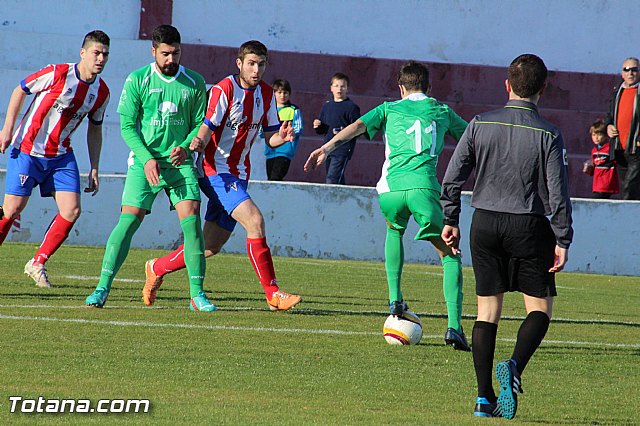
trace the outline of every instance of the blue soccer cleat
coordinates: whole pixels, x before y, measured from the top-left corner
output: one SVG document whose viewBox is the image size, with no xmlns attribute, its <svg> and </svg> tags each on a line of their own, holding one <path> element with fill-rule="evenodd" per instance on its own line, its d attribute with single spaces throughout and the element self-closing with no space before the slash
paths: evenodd
<svg viewBox="0 0 640 426">
<path fill-rule="evenodd" d="M 86 305 L 91 307 L 102 308 L 106 302 L 109 295 L 109 290 L 102 288 L 97 288 L 93 293 L 86 298 Z"/>
<path fill-rule="evenodd" d="M 490 403 L 486 398 L 482 397 L 477 397 L 474 412 L 474 417 L 501 417 L 500 410 L 497 403 Z"/>
<path fill-rule="evenodd" d="M 496 376 L 500 384 L 500 393 L 498 399 L 498 405 L 503 418 L 512 419 L 515 417 L 517 409 L 517 396 L 518 392 L 522 393 L 521 380 L 514 362 L 510 360 L 506 360 L 498 363 L 496 366 Z"/>
<path fill-rule="evenodd" d="M 211 312 L 216 311 L 218 308 L 208 300 L 204 291 L 200 291 L 197 296 L 190 299 L 190 309 L 194 311 Z"/>
</svg>

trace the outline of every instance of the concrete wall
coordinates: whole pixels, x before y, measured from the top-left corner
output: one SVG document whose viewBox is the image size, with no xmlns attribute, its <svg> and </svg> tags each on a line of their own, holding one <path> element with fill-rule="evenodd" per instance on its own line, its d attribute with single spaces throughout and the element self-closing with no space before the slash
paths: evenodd
<svg viewBox="0 0 640 426">
<path fill-rule="evenodd" d="M 221 0 L 173 0 L 173 22 L 179 28 L 185 29 L 185 41 L 196 44 L 236 46 L 249 39 L 259 39 L 275 50 L 378 58 L 417 59 L 421 61 L 503 66 L 520 53 L 528 52 L 539 54 L 548 61 L 551 69 L 603 73 L 617 72 L 622 59 L 637 51 L 637 46 L 623 40 L 633 40 L 637 32 L 637 18 L 630 3 L 622 0 L 533 0 L 515 1 L 493 0 L 398 0 L 394 1 L 354 0 L 297 1 L 277 0 L 266 2 L 258 0 L 233 1 Z"/>
<path fill-rule="evenodd" d="M 386 226 L 380 212 L 376 193 L 372 188 L 294 183 L 257 182 L 251 184 L 250 191 L 266 220 L 267 237 L 273 254 L 279 256 L 383 261 Z M 567 270 L 618 275 L 640 275 L 640 249 L 637 244 L 640 237 L 640 202 L 598 201 L 574 199 L 574 222 L 575 238 Z M 102 176 L 100 193 L 95 197 L 83 195 L 83 213 L 68 239 L 68 244 L 104 245 L 119 216 L 119 201 L 123 185 L 122 176 Z M 182 237 L 176 214 L 168 210 L 168 200 L 162 192 L 155 203 L 153 213 L 147 216 L 132 243 L 132 247 L 173 249 L 182 243 Z M 49 222 L 57 213 L 53 199 L 44 199 L 35 195 L 20 218 L 20 231 L 14 228 L 7 240 L 40 243 Z M 412 240 L 418 226 L 412 222 L 405 236 L 405 258 L 407 262 L 437 264 L 438 258 L 430 244 Z M 461 220 L 463 263 L 470 266 L 469 232 L 472 210 L 469 205 L 470 195 L 464 193 Z M 225 251 L 231 253 L 245 253 L 245 231 L 239 226 L 225 247 Z M 612 232 L 613 226 L 625 223 L 625 231 Z M 4 187 L 5 175 L 0 171 L 0 187 Z M 101 259 L 90 261 L 99 263 Z"/>
</svg>

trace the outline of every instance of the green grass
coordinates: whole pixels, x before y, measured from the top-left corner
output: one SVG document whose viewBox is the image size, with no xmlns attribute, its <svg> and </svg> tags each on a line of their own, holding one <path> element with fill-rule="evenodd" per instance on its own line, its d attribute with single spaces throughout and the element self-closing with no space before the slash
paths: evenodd
<svg viewBox="0 0 640 426">
<path fill-rule="evenodd" d="M 405 267 L 403 290 L 410 305 L 423 318 L 425 337 L 417 347 L 393 347 L 385 344 L 381 333 L 387 294 L 383 263 L 284 258 L 274 260 L 282 289 L 302 293 L 304 302 L 291 313 L 269 312 L 247 256 L 221 255 L 208 261 L 206 287 L 221 311 L 209 314 L 188 311 L 187 275 L 178 272 L 166 280 L 154 308 L 143 308 L 140 298 L 144 260 L 164 253 L 150 250 L 132 250 L 116 281 L 105 310 L 84 308 L 84 299 L 94 289 L 103 253 L 102 248 L 63 246 L 47 265 L 55 289 L 38 289 L 21 271 L 36 249 L 34 245 L 6 244 L 0 247 L 0 424 L 181 423 L 212 424 L 492 424 L 508 422 L 502 419 L 473 419 L 475 380 L 471 355 L 444 346 L 442 336 L 446 326 L 440 267 L 410 264 Z M 640 420 L 640 278 L 574 274 L 558 274 L 559 292 L 549 333 L 523 375 L 524 392 L 514 424 L 637 424 Z M 68 399 L 151 399 L 153 409 L 147 414 L 10 414 L 10 395 L 27 398 Z M 497 360 L 509 357 L 524 310 L 521 296 L 507 294 L 496 350 Z M 465 328 L 470 335 L 475 309 L 473 272 L 465 267 Z M 355 334 L 323 332 L 337 330 Z"/>
</svg>

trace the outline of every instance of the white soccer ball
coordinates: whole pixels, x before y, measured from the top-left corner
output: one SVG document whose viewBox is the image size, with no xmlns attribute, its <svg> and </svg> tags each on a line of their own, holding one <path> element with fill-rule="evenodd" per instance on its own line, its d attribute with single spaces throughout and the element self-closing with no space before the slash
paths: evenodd
<svg viewBox="0 0 640 426">
<path fill-rule="evenodd" d="M 423 333 L 421 320 L 419 318 L 414 312 L 406 311 L 401 316 L 389 315 L 384 323 L 383 332 L 384 337 L 388 344 L 395 345 L 414 345 L 420 342 Z"/>
</svg>

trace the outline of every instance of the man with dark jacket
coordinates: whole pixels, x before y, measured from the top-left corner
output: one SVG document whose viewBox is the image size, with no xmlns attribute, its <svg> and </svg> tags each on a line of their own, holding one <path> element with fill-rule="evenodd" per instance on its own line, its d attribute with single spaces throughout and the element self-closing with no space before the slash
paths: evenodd
<svg viewBox="0 0 640 426">
<path fill-rule="evenodd" d="M 607 126 L 607 134 L 615 142 L 615 156 L 620 176 L 622 198 L 629 200 L 640 200 L 640 194 L 640 92 L 640 76 L 639 67 L 640 61 L 636 58 L 630 57 L 624 61 L 621 72 L 622 82 L 614 88 L 609 110 L 605 119 Z"/>
</svg>

